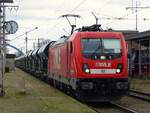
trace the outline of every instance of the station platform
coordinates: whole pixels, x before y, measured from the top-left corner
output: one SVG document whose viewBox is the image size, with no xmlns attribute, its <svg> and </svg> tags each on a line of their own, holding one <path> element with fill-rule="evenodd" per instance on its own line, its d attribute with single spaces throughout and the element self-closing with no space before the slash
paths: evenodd
<svg viewBox="0 0 150 113">
<path fill-rule="evenodd" d="M 10 73 L 6 73 L 5 77 L 4 84 L 5 91 L 6 93 L 4 97 L 0 97 L 0 112 L 3 113 L 96 113 L 85 105 L 72 98 L 60 91 L 37 79 L 33 77 L 27 73 L 20 70 L 21 69 L 16 69 L 15 71 Z"/>
<path fill-rule="evenodd" d="M 136 78 L 132 78 L 130 81 L 131 85 L 130 83 L 130 88 L 134 90 L 141 91 L 146 93 L 150 93 L 150 79 L 144 79 Z"/>
</svg>

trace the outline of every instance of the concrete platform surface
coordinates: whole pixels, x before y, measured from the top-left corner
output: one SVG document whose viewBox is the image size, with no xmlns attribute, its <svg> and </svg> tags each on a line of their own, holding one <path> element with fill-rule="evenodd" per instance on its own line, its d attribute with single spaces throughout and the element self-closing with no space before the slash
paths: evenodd
<svg viewBox="0 0 150 113">
<path fill-rule="evenodd" d="M 16 71 L 9 73 L 6 74 L 4 83 L 5 87 L 6 94 L 4 97 L 0 97 L 0 113 L 94 113 L 96 112 L 92 110 L 83 104 L 72 98 L 66 95 L 60 91 L 37 79 L 22 71 L 18 69 L 16 69 Z"/>
<path fill-rule="evenodd" d="M 133 78 L 130 80 L 131 84 L 130 86 L 131 88 L 132 89 L 144 92 L 149 93 L 150 93 L 150 79 L 143 79 L 137 78 Z"/>
</svg>

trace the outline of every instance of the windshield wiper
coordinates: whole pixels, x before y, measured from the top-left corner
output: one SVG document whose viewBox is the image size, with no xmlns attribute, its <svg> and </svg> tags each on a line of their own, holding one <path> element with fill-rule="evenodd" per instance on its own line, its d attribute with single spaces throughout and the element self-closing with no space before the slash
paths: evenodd
<svg viewBox="0 0 150 113">
<path fill-rule="evenodd" d="M 99 45 L 94 51 L 91 55 L 91 59 L 93 56 L 95 60 L 97 56 L 97 54 L 96 54 L 98 50 L 102 50 L 100 49 L 102 48 L 100 44 Z M 102 53 L 103 52 L 99 52 L 98 54 Z"/>
</svg>

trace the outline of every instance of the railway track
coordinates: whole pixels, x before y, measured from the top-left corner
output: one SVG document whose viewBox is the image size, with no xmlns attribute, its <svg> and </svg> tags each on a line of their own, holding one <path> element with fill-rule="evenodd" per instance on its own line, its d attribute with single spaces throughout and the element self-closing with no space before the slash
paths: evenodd
<svg viewBox="0 0 150 113">
<path fill-rule="evenodd" d="M 150 94 L 149 93 L 139 92 L 141 91 L 130 90 L 129 96 L 131 96 L 139 99 L 144 100 L 148 102 L 150 102 Z"/>
<path fill-rule="evenodd" d="M 108 107 L 104 108 L 96 106 L 86 105 L 95 111 L 97 113 L 109 113 L 107 112 L 112 113 L 117 113 L 115 112 L 120 113 L 138 113 L 138 112 L 127 107 L 125 107 L 121 105 L 114 102 L 109 102 L 105 105 L 110 107 L 106 108 Z M 110 108 L 113 110 L 112 112 L 110 109 Z"/>
<path fill-rule="evenodd" d="M 99 109 L 98 111 L 98 109 L 91 106 L 87 106 L 89 107 L 97 113 L 101 113 Z"/>
<path fill-rule="evenodd" d="M 121 111 L 124 111 L 126 113 L 138 113 L 138 112 L 129 108 L 116 103 L 112 102 L 109 103 L 111 104 L 117 108 Z"/>
</svg>

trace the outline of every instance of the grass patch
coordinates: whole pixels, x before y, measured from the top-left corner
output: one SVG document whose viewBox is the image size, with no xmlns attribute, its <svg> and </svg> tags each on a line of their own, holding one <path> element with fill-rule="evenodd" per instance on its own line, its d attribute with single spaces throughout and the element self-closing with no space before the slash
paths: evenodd
<svg viewBox="0 0 150 113">
<path fill-rule="evenodd" d="M 5 75 L 5 88 L 6 94 L 5 96 L 0 98 L 0 111 L 3 113 L 95 113 L 95 112 L 84 105 L 80 103 L 74 99 L 68 96 L 56 89 L 42 82 L 22 71 L 17 69 L 17 71 L 12 73 L 8 73 L 6 77 Z"/>
</svg>

